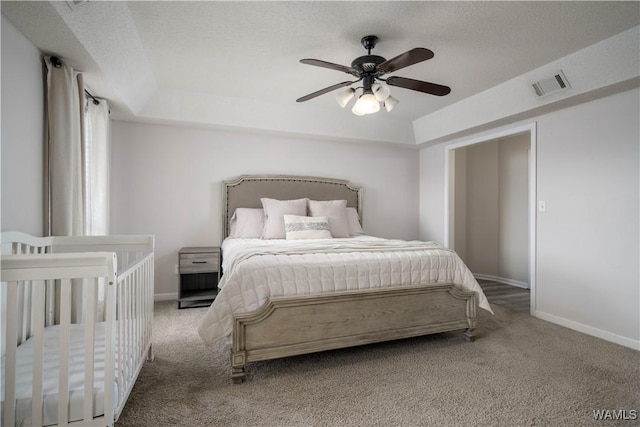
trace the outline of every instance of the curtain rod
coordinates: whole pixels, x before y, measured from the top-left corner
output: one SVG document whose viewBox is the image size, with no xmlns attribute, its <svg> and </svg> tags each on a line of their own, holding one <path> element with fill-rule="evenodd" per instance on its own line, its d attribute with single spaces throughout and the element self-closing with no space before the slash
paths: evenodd
<svg viewBox="0 0 640 427">
<path fill-rule="evenodd" d="M 50 59 L 50 61 L 55 68 L 60 68 L 62 65 L 62 61 L 56 56 L 51 56 Z"/>
<path fill-rule="evenodd" d="M 55 68 L 60 68 L 62 65 L 62 61 L 56 56 L 50 56 L 50 61 Z M 88 90 L 84 89 L 85 94 L 93 100 L 94 105 L 99 105 L 100 101 L 89 92 Z"/>
<path fill-rule="evenodd" d="M 85 89 L 84 91 L 86 95 L 90 97 L 93 101 L 94 105 L 99 105 L 100 103 L 100 101 L 96 98 L 88 91 Z"/>
</svg>

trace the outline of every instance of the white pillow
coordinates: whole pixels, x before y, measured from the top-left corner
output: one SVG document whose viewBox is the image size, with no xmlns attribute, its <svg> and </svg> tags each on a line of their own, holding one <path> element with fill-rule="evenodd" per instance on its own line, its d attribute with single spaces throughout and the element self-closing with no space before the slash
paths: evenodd
<svg viewBox="0 0 640 427">
<path fill-rule="evenodd" d="M 329 230 L 329 222 L 327 217 L 314 217 L 290 215 L 283 215 L 285 232 L 286 232 L 286 240 L 295 239 L 330 239 L 332 236 Z"/>
<path fill-rule="evenodd" d="M 261 238 L 264 227 L 264 213 L 263 209 L 243 208 L 237 208 L 231 218 L 229 223 L 230 229 L 229 238 Z"/>
<path fill-rule="evenodd" d="M 307 199 L 287 200 L 283 201 L 274 199 L 265 198 L 261 198 L 264 211 L 265 221 L 262 237 L 264 239 L 285 239 L 285 233 L 283 215 L 291 215 L 306 216 L 307 208 Z"/>
<path fill-rule="evenodd" d="M 349 231 L 349 236 L 356 236 L 364 234 L 359 218 L 358 212 L 356 208 L 351 207 L 347 207 L 346 210 L 347 220 Z"/>
<path fill-rule="evenodd" d="M 309 213 L 311 217 L 320 216 L 324 216 L 328 217 L 331 234 L 334 238 L 346 237 L 350 237 L 347 219 L 346 208 L 347 200 L 342 200 L 320 201 L 309 200 Z"/>
</svg>

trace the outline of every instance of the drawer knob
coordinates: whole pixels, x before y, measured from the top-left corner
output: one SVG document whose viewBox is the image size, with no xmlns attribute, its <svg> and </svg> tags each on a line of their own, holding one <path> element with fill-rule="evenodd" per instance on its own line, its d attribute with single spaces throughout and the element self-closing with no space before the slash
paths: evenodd
<svg viewBox="0 0 640 427">
<path fill-rule="evenodd" d="M 206 261 L 192 261 L 192 264 L 205 264 L 208 262 Z"/>
</svg>

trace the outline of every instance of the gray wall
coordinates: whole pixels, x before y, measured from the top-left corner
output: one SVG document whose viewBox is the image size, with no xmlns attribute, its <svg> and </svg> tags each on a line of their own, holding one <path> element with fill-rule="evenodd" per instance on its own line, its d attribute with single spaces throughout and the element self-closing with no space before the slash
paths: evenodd
<svg viewBox="0 0 640 427">
<path fill-rule="evenodd" d="M 197 128 L 123 122 L 114 122 L 112 128 L 112 170 L 111 233 L 151 233 L 156 235 L 156 294 L 171 295 L 177 292 L 178 281 L 173 269 L 180 246 L 217 245 L 221 242 L 222 181 L 244 174 L 298 174 L 346 179 L 364 187 L 363 221 L 365 233 L 390 238 L 413 239 L 418 238 L 418 181 L 419 157 L 416 149 L 375 145 L 220 131 Z"/>
<path fill-rule="evenodd" d="M 526 123 L 537 122 L 537 200 L 546 200 L 547 212 L 537 214 L 536 293 L 537 316 L 630 346 L 639 347 L 640 330 L 639 169 L 640 122 L 639 89 L 634 89 L 535 117 L 529 121 L 517 123 L 470 136 L 468 140 L 477 139 Z M 421 149 L 420 188 L 420 235 L 421 239 L 442 241 L 444 236 L 444 146 L 461 140 L 446 142 Z"/>
<path fill-rule="evenodd" d="M 466 260 L 472 273 L 498 276 L 499 232 L 499 192 L 498 145 L 495 141 L 471 146 L 466 149 L 466 211 Z"/>
<path fill-rule="evenodd" d="M 522 134 L 515 136 L 459 148 L 454 151 L 455 161 L 455 183 L 454 187 L 455 207 L 453 247 L 460 256 L 474 273 L 521 286 L 528 286 L 529 278 L 528 238 L 529 228 L 528 219 L 529 191 L 528 154 L 530 143 L 529 135 Z"/>
<path fill-rule="evenodd" d="M 21 231 L 41 237 L 43 230 L 43 164 L 44 118 L 44 92 L 41 54 L 37 48 L 28 40 L 2 15 L 1 28 L 1 85 L 2 89 L 1 98 L 2 107 L 0 152 L 1 156 L 1 211 L 0 222 L 2 231 Z"/>
<path fill-rule="evenodd" d="M 523 285 L 529 285 L 529 172 L 528 168 L 529 158 L 530 138 L 528 134 L 523 134 L 498 141 L 498 182 L 499 193 L 498 208 L 499 212 L 498 251 L 498 266 L 497 277 L 517 282 Z"/>
<path fill-rule="evenodd" d="M 467 148 L 461 148 L 453 151 L 453 165 L 454 169 L 453 176 L 454 180 L 451 189 L 453 202 L 454 206 L 451 208 L 454 210 L 453 225 L 450 229 L 453 234 L 453 240 L 450 235 L 450 241 L 453 241 L 453 248 L 464 262 L 468 262 L 467 251 L 467 152 Z"/>
</svg>

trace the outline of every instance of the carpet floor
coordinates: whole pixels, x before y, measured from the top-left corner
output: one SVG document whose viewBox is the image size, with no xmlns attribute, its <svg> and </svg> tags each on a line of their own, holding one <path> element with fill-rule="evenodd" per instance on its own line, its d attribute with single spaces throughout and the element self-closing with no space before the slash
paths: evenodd
<svg viewBox="0 0 640 427">
<path fill-rule="evenodd" d="M 195 331 L 207 308 L 176 310 L 176 303 L 156 303 L 154 326 L 154 361 L 145 364 L 116 426 L 471 426 L 579 426 L 640 425 L 640 353 L 494 304 L 495 316 L 479 310 L 477 341 L 465 342 L 460 333 L 447 333 L 249 364 L 247 368 L 248 382 L 233 386 L 230 377 L 230 347 L 226 343 L 206 348 Z M 595 420 L 594 410 L 625 411 L 604 413 L 608 420 Z"/>
</svg>

